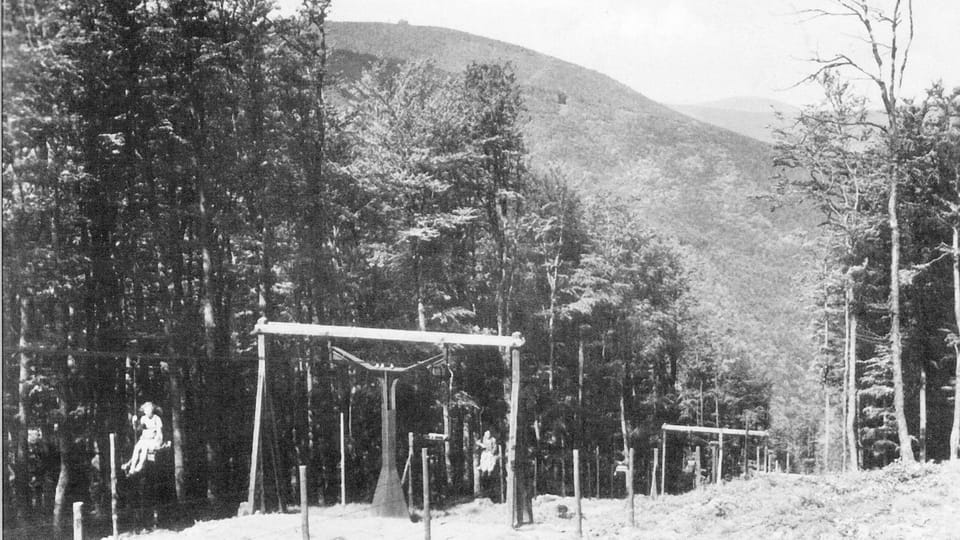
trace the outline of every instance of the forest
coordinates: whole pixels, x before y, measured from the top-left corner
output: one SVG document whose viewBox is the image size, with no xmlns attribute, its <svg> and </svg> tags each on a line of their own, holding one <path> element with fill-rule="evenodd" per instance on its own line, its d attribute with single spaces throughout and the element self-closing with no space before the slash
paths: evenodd
<svg viewBox="0 0 960 540">
<path fill-rule="evenodd" d="M 533 167 L 524 137 L 525 99 L 511 63 L 472 63 L 454 74 L 427 61 L 376 61 L 352 77 L 332 72 L 325 30 L 330 0 L 305 0 L 296 15 L 278 16 L 269 0 L 3 1 L 3 389 L 4 531 L 38 525 L 65 529 L 71 501 L 83 500 L 95 515 L 109 515 L 109 434 L 114 433 L 125 460 L 137 439 L 131 424 L 144 400 L 158 404 L 171 446 L 162 502 L 216 515 L 233 513 L 246 494 L 254 403 L 257 320 L 523 336 L 520 437 L 532 463 L 534 492 L 565 494 L 572 489 L 571 448 L 584 454 L 586 490 L 607 497 L 625 496 L 614 466 L 634 448 L 639 463 L 650 463 L 664 423 L 771 431 L 770 449 L 791 457 L 796 473 L 882 467 L 892 461 L 957 459 L 960 445 L 960 403 L 956 400 L 960 312 L 960 92 L 934 83 L 922 99 L 900 100 L 895 71 L 882 87 L 883 120 L 843 77 L 846 64 L 826 60 L 813 76 L 826 96 L 780 133 L 769 158 L 779 172 L 772 198 L 785 204 L 799 198 L 822 217 L 814 249 L 820 265 L 810 287 L 807 356 L 781 360 L 800 367 L 810 392 L 791 402 L 789 422 L 771 419 L 775 370 L 759 364 L 751 345 L 699 310 L 680 243 L 644 226 L 621 196 L 583 195 L 563 166 Z M 309 465 L 313 500 L 321 504 L 339 499 L 339 418 L 345 417 L 349 500 L 369 501 L 376 486 L 380 452 L 380 388 L 377 379 L 332 359 L 326 342 L 289 339 L 271 341 L 262 482 L 268 506 L 295 498 L 290 480 L 298 465 Z M 402 379 L 397 392 L 399 434 L 445 433 L 435 468 L 444 501 L 471 495 L 475 441 L 488 429 L 502 442 L 508 434 L 509 362 L 503 354 L 466 348 L 452 350 L 443 366 Z M 707 439 L 672 437 L 662 491 L 681 492 L 693 485 L 684 454 Z M 356 344 L 349 351 L 370 360 L 408 365 L 437 352 L 435 347 Z M 729 440 L 722 469 L 732 477 L 746 472 L 743 442 Z M 631 480 L 640 490 L 658 482 L 643 465 Z M 135 482 L 121 480 L 125 510 L 135 506 Z"/>
</svg>

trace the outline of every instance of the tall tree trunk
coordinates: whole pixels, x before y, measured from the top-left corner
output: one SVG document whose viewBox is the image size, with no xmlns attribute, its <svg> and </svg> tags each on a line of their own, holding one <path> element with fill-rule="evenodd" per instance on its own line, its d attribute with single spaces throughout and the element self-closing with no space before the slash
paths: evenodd
<svg viewBox="0 0 960 540">
<path fill-rule="evenodd" d="M 698 413 L 698 419 L 697 426 L 703 426 L 704 410 L 703 380 L 701 379 L 699 382 L 699 390 Z"/>
<path fill-rule="evenodd" d="M 858 317 L 855 311 L 851 311 L 850 317 L 847 382 L 847 409 L 846 426 L 849 463 L 852 470 L 859 470 L 858 455 L 858 438 L 856 429 L 858 412 L 857 401 L 857 381 L 856 376 L 857 354 Z"/>
<path fill-rule="evenodd" d="M 823 377 L 824 407 L 824 453 L 822 470 L 826 473 L 829 469 L 830 447 L 830 403 L 829 386 L 827 380 L 828 369 L 825 366 Z M 824 303 L 824 325 L 822 351 L 827 351 L 829 346 L 829 330 L 828 299 L 825 294 Z"/>
<path fill-rule="evenodd" d="M 952 269 L 954 290 L 954 314 L 957 325 L 957 338 L 954 342 L 955 361 L 954 406 L 952 426 L 950 436 L 950 459 L 955 462 L 960 461 L 960 340 L 960 303 L 960 225 L 954 224 L 952 230 L 952 243 L 953 265 Z"/>
<path fill-rule="evenodd" d="M 184 498 L 185 466 L 183 425 L 182 417 L 183 403 L 182 379 L 179 361 L 172 359 L 161 366 L 168 373 L 170 408 L 174 465 L 174 485 L 177 502 L 183 502 Z"/>
<path fill-rule="evenodd" d="M 21 349 L 19 357 L 18 412 L 17 417 L 18 423 L 17 436 L 14 496 L 18 521 L 22 524 L 26 522 L 28 493 L 27 464 L 28 440 L 28 430 L 30 423 L 30 393 L 32 388 L 31 377 L 31 355 Z M 27 347 L 32 333 L 31 302 L 27 295 L 21 294 L 19 301 L 20 333 L 19 338 L 19 346 L 23 348 Z"/>
<path fill-rule="evenodd" d="M 203 407 L 205 418 L 205 448 L 207 471 L 207 497 L 216 501 L 219 489 L 218 477 L 219 473 L 219 451 L 218 446 L 219 436 L 219 402 L 218 398 L 220 385 L 216 344 L 216 323 L 214 305 L 213 249 L 213 240 L 210 228 L 210 217 L 205 182 L 202 172 L 198 182 L 199 216 L 199 229 L 202 265 L 202 294 L 201 301 L 202 309 L 204 354 L 206 362 L 203 371 L 203 394 L 206 398 Z"/>
<path fill-rule="evenodd" d="M 68 374 L 65 368 L 61 372 L 61 379 L 57 393 L 59 421 L 56 427 L 56 438 L 60 455 L 60 469 L 55 491 L 53 514 L 53 527 L 61 537 L 65 537 L 65 510 L 68 503 L 66 499 L 71 476 L 69 457 L 72 452 L 68 402 L 67 397 Z"/>
<path fill-rule="evenodd" d="M 461 415 L 462 433 L 462 442 L 463 461 L 461 473 L 461 486 L 466 486 L 471 485 L 472 479 L 472 459 L 474 444 L 473 437 L 471 431 L 471 414 L 468 410 Z"/>
<path fill-rule="evenodd" d="M 556 294 L 558 281 L 559 261 L 559 249 L 554 259 L 554 263 L 552 271 L 547 273 L 549 289 L 549 307 L 548 330 L 548 388 L 551 393 L 554 389 L 555 351 L 555 332 L 556 310 Z"/>
<path fill-rule="evenodd" d="M 552 393 L 554 389 L 554 377 L 555 355 L 555 301 L 553 293 L 553 288 L 551 285 L 550 312 L 548 322 L 548 390 Z"/>
<path fill-rule="evenodd" d="M 830 422 L 831 413 L 830 408 L 830 402 L 829 387 L 825 384 L 823 385 L 824 397 L 824 431 L 825 431 L 823 467 L 823 472 L 829 472 L 830 447 L 830 431 L 831 427 Z"/>
<path fill-rule="evenodd" d="M 853 412 L 849 406 L 849 396 L 851 395 L 850 380 L 850 374 L 851 370 L 850 361 L 850 349 L 851 345 L 850 334 L 851 325 L 850 320 L 850 289 L 849 284 L 845 287 L 844 302 L 844 323 L 843 378 L 841 388 L 841 409 L 842 417 L 841 442 L 842 446 L 841 459 L 841 471 L 845 471 L 849 470 L 850 444 L 850 433 L 846 427 Z"/>
<path fill-rule="evenodd" d="M 174 484 L 177 501 L 181 503 L 184 499 L 185 466 L 183 416 L 185 400 L 182 382 L 182 370 L 179 360 L 172 358 L 161 366 L 168 374 L 174 469 Z M 161 297 L 161 303 L 167 310 L 163 323 L 163 328 L 167 354 L 172 357 L 176 356 L 178 351 L 173 321 L 182 319 L 181 297 L 176 294 L 183 291 L 173 281 L 163 262 L 168 248 L 164 245 L 160 251 L 157 266 L 157 275 L 159 279 L 159 290 Z M 156 223 L 160 224 L 159 215 L 155 212 L 154 217 Z M 171 233 L 166 236 L 168 240 Z"/>
<path fill-rule="evenodd" d="M 890 335 L 890 352 L 892 364 L 894 388 L 894 404 L 901 458 L 906 463 L 916 462 L 913 450 L 905 413 L 905 391 L 903 377 L 902 352 L 902 341 L 900 323 L 901 312 L 900 307 L 900 289 L 899 280 L 900 258 L 900 230 L 898 216 L 898 188 L 899 170 L 896 166 L 892 168 L 890 181 L 888 205 L 888 218 L 891 235 L 891 246 L 889 312 L 891 322 Z"/>
<path fill-rule="evenodd" d="M 625 405 L 624 391 L 622 388 L 619 402 L 620 414 L 621 433 L 623 441 L 623 449 L 624 463 L 629 459 L 629 429 L 626 416 Z M 625 489 L 627 489 L 628 482 L 632 481 L 628 474 L 625 474 Z"/>
<path fill-rule="evenodd" d="M 583 413 L 583 395 L 584 373 L 585 356 L 583 338 L 581 333 L 578 339 L 578 406 L 577 410 L 578 424 L 578 437 L 577 448 L 581 448 L 584 434 Z"/>
<path fill-rule="evenodd" d="M 921 462 L 926 462 L 926 447 L 927 409 L 927 400 L 926 396 L 927 388 L 927 375 L 926 366 L 921 363 L 921 376 L 919 394 L 919 414 L 920 418 L 919 435 L 919 450 Z"/>
</svg>

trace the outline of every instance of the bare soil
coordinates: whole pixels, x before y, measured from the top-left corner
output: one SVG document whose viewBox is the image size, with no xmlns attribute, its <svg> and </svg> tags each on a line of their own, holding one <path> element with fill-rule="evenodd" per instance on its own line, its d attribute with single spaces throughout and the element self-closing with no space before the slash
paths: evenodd
<svg viewBox="0 0 960 540">
<path fill-rule="evenodd" d="M 768 473 L 749 480 L 737 480 L 680 495 L 667 495 L 654 500 L 642 495 L 635 498 L 636 527 L 627 527 L 626 501 L 610 499 L 583 499 L 583 537 L 629 539 L 743 538 L 851 538 L 960 539 L 960 464 L 906 466 L 895 464 L 881 470 L 847 474 L 807 476 Z M 544 495 L 534 501 L 534 523 L 515 530 L 506 526 L 506 508 L 483 499 L 432 513 L 432 539 L 559 539 L 576 537 L 573 499 Z M 352 504 L 346 506 L 310 507 L 310 532 L 313 539 L 365 540 L 370 539 L 417 539 L 425 537 L 423 522 L 371 517 L 368 505 Z M 239 539 L 256 540 L 300 538 L 300 514 L 270 514 L 203 522 L 199 522 L 181 531 L 158 530 L 146 534 L 122 536 L 152 540 L 179 539 Z M 570 510 L 565 518 L 561 505 Z"/>
</svg>

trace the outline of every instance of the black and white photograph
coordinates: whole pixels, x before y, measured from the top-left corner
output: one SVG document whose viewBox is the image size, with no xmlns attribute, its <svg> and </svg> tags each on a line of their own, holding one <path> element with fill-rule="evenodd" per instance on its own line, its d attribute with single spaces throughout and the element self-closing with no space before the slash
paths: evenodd
<svg viewBox="0 0 960 540">
<path fill-rule="evenodd" d="M 960 2 L 944 0 L 2 0 L 2 290 L 2 535 L 3 539 L 146 540 L 960 539 Z"/>
</svg>

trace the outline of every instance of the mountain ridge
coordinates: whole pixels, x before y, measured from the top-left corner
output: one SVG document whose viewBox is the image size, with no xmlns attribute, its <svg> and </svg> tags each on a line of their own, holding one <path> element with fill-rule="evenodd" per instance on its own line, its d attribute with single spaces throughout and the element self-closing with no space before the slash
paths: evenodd
<svg viewBox="0 0 960 540">
<path fill-rule="evenodd" d="M 689 104 L 668 104 L 670 108 L 685 115 L 703 122 L 729 130 L 765 143 L 771 144 L 775 142 L 774 131 L 778 129 L 787 129 L 802 109 L 780 101 L 750 96 L 735 96 L 729 98 Z"/>
</svg>

